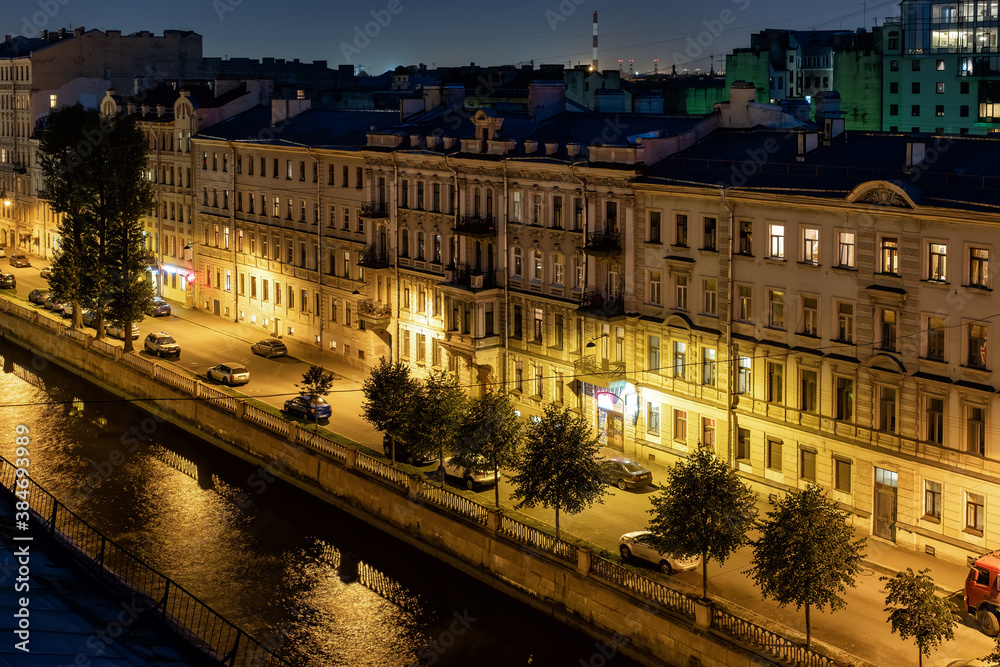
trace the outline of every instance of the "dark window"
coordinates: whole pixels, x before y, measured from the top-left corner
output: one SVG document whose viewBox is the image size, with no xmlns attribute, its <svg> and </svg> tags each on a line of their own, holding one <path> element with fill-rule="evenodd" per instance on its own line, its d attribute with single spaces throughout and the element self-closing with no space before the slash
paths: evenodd
<svg viewBox="0 0 1000 667">
<path fill-rule="evenodd" d="M 960 117 L 969 117 L 969 105 L 960 105 Z"/>
<path fill-rule="evenodd" d="M 944 408 L 944 401 L 939 398 L 934 398 L 928 397 L 926 400 L 927 429 L 926 436 L 926 441 L 939 445 L 943 444 Z"/>
<path fill-rule="evenodd" d="M 960 94 L 969 94 L 970 90 L 970 86 L 969 82 L 960 82 Z"/>
<path fill-rule="evenodd" d="M 897 104 L 890 104 L 889 111 L 889 115 L 892 116 L 898 116 L 899 110 L 899 105 Z"/>
<path fill-rule="evenodd" d="M 853 380 L 849 378 L 841 377 L 836 378 L 836 407 L 835 418 L 839 420 L 850 421 L 853 419 Z"/>
<path fill-rule="evenodd" d="M 737 436 L 736 457 L 739 460 L 750 460 L 750 433 L 749 429 L 742 428 L 738 428 Z"/>
<path fill-rule="evenodd" d="M 706 217 L 708 218 L 704 218 L 704 242 L 703 249 L 714 251 L 716 250 L 717 226 L 716 218 Z"/>
<path fill-rule="evenodd" d="M 897 82 L 891 82 L 890 85 L 890 93 L 893 94 L 898 94 L 899 92 L 899 83 Z"/>
<path fill-rule="evenodd" d="M 921 60 L 915 59 L 911 61 L 911 71 L 920 71 L 920 64 Z"/>
<path fill-rule="evenodd" d="M 752 233 L 753 222 L 748 221 L 741 221 L 739 224 L 739 254 L 750 256 L 753 256 Z"/>
<path fill-rule="evenodd" d="M 936 105 L 935 108 L 935 115 L 939 117 L 943 117 L 945 115 L 944 106 L 945 105 Z"/>
<path fill-rule="evenodd" d="M 911 116 L 916 117 L 920 116 L 920 105 L 912 105 L 911 108 Z M 915 129 L 914 131 L 920 131 L 916 129 Z"/>
<path fill-rule="evenodd" d="M 818 383 L 816 371 L 810 370 L 803 370 L 801 378 L 801 411 L 813 413 L 817 411 L 817 387 Z"/>
<path fill-rule="evenodd" d="M 649 242 L 654 243 L 660 243 L 661 229 L 661 214 L 657 211 L 651 211 L 649 215 Z"/>
<path fill-rule="evenodd" d="M 678 246 L 688 247 L 688 216 L 684 214 L 678 214 L 676 217 L 676 229 L 675 244 Z"/>
<path fill-rule="evenodd" d="M 890 71 L 894 72 L 899 71 L 899 60 L 893 59 L 894 60 L 890 60 Z"/>
<path fill-rule="evenodd" d="M 911 93 L 914 94 L 920 94 L 920 82 L 912 82 L 911 85 Z"/>
<path fill-rule="evenodd" d="M 800 452 L 800 463 L 799 478 L 808 481 L 815 482 L 816 478 L 816 452 L 810 450 L 802 449 Z"/>
</svg>

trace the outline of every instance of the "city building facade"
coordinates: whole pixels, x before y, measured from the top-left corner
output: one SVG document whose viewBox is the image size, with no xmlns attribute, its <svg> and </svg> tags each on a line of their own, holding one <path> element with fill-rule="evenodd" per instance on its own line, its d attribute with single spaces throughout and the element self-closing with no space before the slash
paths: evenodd
<svg viewBox="0 0 1000 667">
<path fill-rule="evenodd" d="M 929 0 L 904 0 L 899 18 L 886 19 L 882 34 L 884 40 L 882 129 L 890 131 L 917 132 L 940 134 L 989 134 L 1000 131 L 1000 53 L 997 48 L 1000 29 L 1000 12 L 996 1 L 948 2 Z"/>
</svg>

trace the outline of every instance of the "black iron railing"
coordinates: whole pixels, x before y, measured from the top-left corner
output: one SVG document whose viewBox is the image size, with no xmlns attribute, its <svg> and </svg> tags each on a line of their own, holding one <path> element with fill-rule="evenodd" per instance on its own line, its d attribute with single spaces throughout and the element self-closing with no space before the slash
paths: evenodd
<svg viewBox="0 0 1000 667">
<path fill-rule="evenodd" d="M 162 622 L 177 635 L 222 665 L 287 666 L 287 662 L 233 624 L 174 581 L 151 567 L 126 549 L 104 535 L 74 513 L 30 477 L 18 477 L 16 466 L 0 456 L 0 485 L 12 501 L 27 502 L 30 509 L 30 522 L 47 533 L 87 570 L 92 572 L 104 583 L 144 602 L 143 613 Z"/>
<path fill-rule="evenodd" d="M 368 218 L 383 218 L 388 217 L 388 207 L 386 203 L 374 202 L 362 204 L 360 216 Z"/>
</svg>

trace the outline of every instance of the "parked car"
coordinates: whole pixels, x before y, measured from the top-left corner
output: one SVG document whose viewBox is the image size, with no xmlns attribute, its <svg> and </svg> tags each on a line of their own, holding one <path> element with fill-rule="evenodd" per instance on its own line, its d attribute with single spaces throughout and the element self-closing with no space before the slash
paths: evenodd
<svg viewBox="0 0 1000 667">
<path fill-rule="evenodd" d="M 98 315 L 97 311 L 92 309 L 88 309 L 83 311 L 82 317 L 82 321 L 83 325 L 92 328 L 96 328 L 97 319 Z"/>
<path fill-rule="evenodd" d="M 626 533 L 621 536 L 619 549 L 623 562 L 629 562 L 633 557 L 655 565 L 665 574 L 671 574 L 696 569 L 701 563 L 701 556 L 691 557 L 680 557 L 660 552 L 651 544 L 652 532 L 645 530 Z"/>
<path fill-rule="evenodd" d="M 653 484 L 652 472 L 634 460 L 626 458 L 614 457 L 601 462 L 601 470 L 603 478 L 607 483 L 616 485 L 621 489 L 644 487 Z"/>
<path fill-rule="evenodd" d="M 461 479 L 463 485 L 467 488 L 471 490 L 479 486 L 491 485 L 497 483 L 497 476 L 493 470 L 473 475 L 465 469 L 459 466 L 453 461 L 453 457 L 449 457 L 444 460 L 443 465 L 438 468 L 438 475 L 443 478 L 450 477 Z"/>
<path fill-rule="evenodd" d="M 16 279 L 14 275 L 10 274 L 0 273 L 0 288 L 5 289 L 12 289 L 16 288 Z"/>
<path fill-rule="evenodd" d="M 50 294 L 45 299 L 43 303 L 44 308 L 51 310 L 55 313 L 61 313 L 65 304 L 63 301 Z"/>
<path fill-rule="evenodd" d="M 250 372 L 244 365 L 238 362 L 226 362 L 208 369 L 207 376 L 211 379 L 230 385 L 247 383 L 250 379 Z"/>
<path fill-rule="evenodd" d="M 283 411 L 292 415 L 296 415 L 302 418 L 310 420 L 321 419 L 329 419 L 332 414 L 332 409 L 329 403 L 322 397 L 318 397 L 314 400 L 311 400 L 309 395 L 300 395 L 300 396 L 284 401 Z"/>
<path fill-rule="evenodd" d="M 0 246 L 0 258 L 5 258 L 6 256 L 6 251 L 4 246 Z"/>
<path fill-rule="evenodd" d="M 263 356 L 268 359 L 275 356 L 287 356 L 288 352 L 287 348 L 284 343 L 278 340 L 265 339 L 251 345 L 251 353 Z"/>
<path fill-rule="evenodd" d="M 29 292 L 28 297 L 29 301 L 36 304 L 43 305 L 46 299 L 50 298 L 50 293 L 39 289 L 34 289 Z"/>
<path fill-rule="evenodd" d="M 180 345 L 169 335 L 163 332 L 157 332 L 155 333 L 149 333 L 145 339 L 143 345 L 145 350 L 160 357 L 171 356 L 175 356 L 179 358 L 181 351 Z"/>
<path fill-rule="evenodd" d="M 15 267 L 22 268 L 31 266 L 30 261 L 25 254 L 16 254 L 11 256 L 9 261 L 10 266 Z"/>
<path fill-rule="evenodd" d="M 72 317 L 74 313 L 74 307 L 72 302 L 65 302 L 62 307 L 61 313 L 63 317 L 68 318 Z"/>
<path fill-rule="evenodd" d="M 125 340 L 125 331 L 122 326 L 110 323 L 107 323 L 105 330 L 108 335 L 115 337 L 121 340 Z M 131 327 L 131 336 L 133 340 L 137 340 L 140 335 L 139 329 L 137 324 L 133 323 Z"/>
<path fill-rule="evenodd" d="M 44 279 L 48 279 L 51 275 L 53 267 L 50 265 L 43 268 L 40 273 L 40 277 Z"/>
<path fill-rule="evenodd" d="M 162 297 L 154 297 L 152 301 L 152 316 L 167 316 L 171 315 L 171 306 Z"/>
<path fill-rule="evenodd" d="M 397 437 L 395 444 L 396 448 L 396 460 L 401 462 L 420 467 L 432 464 L 436 461 L 436 458 L 427 457 L 423 455 L 415 455 L 407 442 Z M 392 456 L 392 439 L 388 434 L 384 434 L 383 441 L 383 447 L 385 456 L 391 460 Z"/>
</svg>

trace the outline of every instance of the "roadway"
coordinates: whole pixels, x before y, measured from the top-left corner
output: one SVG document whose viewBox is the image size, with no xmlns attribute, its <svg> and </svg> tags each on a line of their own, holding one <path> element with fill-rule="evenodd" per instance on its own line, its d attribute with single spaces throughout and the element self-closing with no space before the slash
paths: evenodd
<svg viewBox="0 0 1000 667">
<path fill-rule="evenodd" d="M 207 368 L 226 361 L 240 361 L 251 371 L 251 381 L 237 390 L 278 407 L 297 392 L 294 386 L 311 363 L 320 361 L 328 368 L 338 368 L 338 358 L 289 344 L 291 356 L 267 359 L 251 354 L 249 342 L 264 337 L 246 327 L 201 311 L 192 311 L 172 303 L 173 315 L 147 319 L 139 324 L 140 338 L 134 343 L 141 350 L 142 340 L 149 331 L 165 331 L 183 347 L 179 360 L 169 362 L 204 377 Z M 866 567 L 857 580 L 857 586 L 846 594 L 847 607 L 835 613 L 812 611 L 813 638 L 834 646 L 879 666 L 916 663 L 916 646 L 891 634 L 884 609 L 884 592 L 876 569 L 921 568 L 930 566 L 938 587 L 953 593 L 962 589 L 965 569 L 924 556 L 870 541 Z M 647 528 L 649 500 L 654 488 L 624 491 L 610 486 L 604 502 L 575 515 L 561 514 L 561 530 L 611 552 L 616 552 L 621 533 Z M 762 600 L 759 591 L 745 573 L 751 561 L 751 550 L 746 546 L 720 567 L 715 561 L 709 564 L 709 592 L 804 634 L 804 611 Z M 329 399 L 336 414 L 327 427 L 370 448 L 381 449 L 382 436 L 361 418 L 362 391 L 358 376 L 339 373 Z M 933 653 L 927 664 L 944 666 L 953 660 L 983 657 L 993 649 L 994 641 L 982 634 L 974 618 L 963 613 L 963 623 L 956 628 L 955 639 Z M 29 290 L 48 286 L 39 274 L 40 267 L 7 268 L 5 260 L 0 260 L 0 268 L 17 276 L 17 290 L 0 290 L 2 296 L 14 292 L 26 302 Z M 671 576 L 674 583 L 700 595 L 701 569 Z M 555 524 L 552 510 L 523 509 L 521 513 L 550 525 Z M 473 494 L 486 506 L 494 503 L 493 488 L 484 488 Z M 511 485 L 503 478 L 500 483 L 501 504 L 510 507 Z M 665 469 L 654 466 L 654 477 L 663 481 Z M 951 599 L 961 606 L 961 593 Z M 423 468 L 428 477 L 436 466 Z M 139 355 L 154 359 L 153 355 L 139 350 Z M 663 576 L 650 569 L 650 577 Z M 761 519 L 767 506 L 761 503 Z"/>
</svg>

